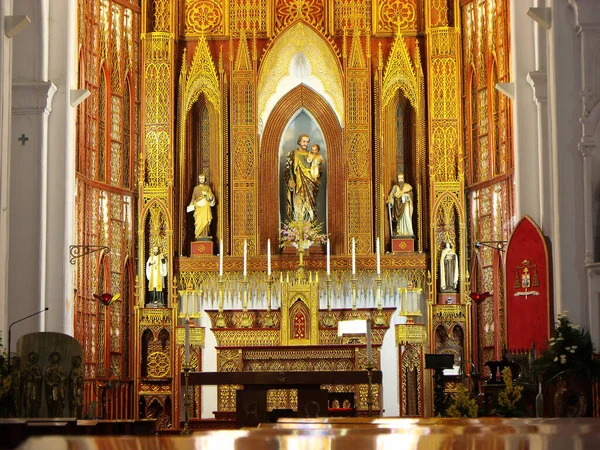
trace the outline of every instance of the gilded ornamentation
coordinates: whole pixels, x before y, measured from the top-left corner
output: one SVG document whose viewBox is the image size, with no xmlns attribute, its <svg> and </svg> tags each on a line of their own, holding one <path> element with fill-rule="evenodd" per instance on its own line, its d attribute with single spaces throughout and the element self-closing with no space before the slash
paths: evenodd
<svg viewBox="0 0 600 450">
<path fill-rule="evenodd" d="M 170 141 L 168 131 L 152 130 L 146 131 L 146 144 L 147 148 L 145 169 L 146 167 L 146 181 L 148 186 L 155 187 L 166 185 L 170 175 L 169 165 L 167 164 L 170 160 L 169 149 L 170 151 Z"/>
<path fill-rule="evenodd" d="M 229 8 L 230 36 L 239 36 L 242 30 L 256 32 L 258 37 L 265 37 L 268 31 L 271 33 L 270 20 L 272 13 L 272 0 L 250 0 L 246 1 L 229 1 Z"/>
<path fill-rule="evenodd" d="M 327 0 L 275 0 L 275 23 L 276 29 L 282 29 L 296 20 L 301 19 L 318 26 L 323 26 L 324 18 L 324 2 Z"/>
<path fill-rule="evenodd" d="M 152 26 L 149 28 L 154 32 L 170 32 L 171 30 L 170 24 L 171 24 L 171 0 L 153 0 L 153 5 L 152 12 L 154 13 L 152 18 L 153 20 Z"/>
<path fill-rule="evenodd" d="M 418 109 L 418 85 L 414 67 L 405 42 L 402 36 L 399 33 L 395 38 L 391 53 L 388 60 L 383 78 L 382 95 L 382 107 L 385 107 L 392 99 L 399 88 L 415 109 Z"/>
<path fill-rule="evenodd" d="M 148 376 L 152 378 L 164 378 L 168 376 L 170 371 L 170 364 L 171 364 L 169 356 L 163 352 L 154 352 L 148 355 Z"/>
<path fill-rule="evenodd" d="M 298 391 L 295 389 L 287 389 L 281 390 L 275 389 L 267 391 L 267 411 L 284 407 L 297 411 L 298 405 Z"/>
<path fill-rule="evenodd" d="M 369 32 L 371 19 L 371 4 L 372 0 L 347 0 L 343 1 L 333 1 L 333 6 L 334 12 L 333 17 L 335 34 L 340 37 L 346 30 L 358 30 L 362 32 Z"/>
<path fill-rule="evenodd" d="M 296 283 L 284 283 L 282 287 L 281 302 L 281 345 L 314 345 L 318 344 L 318 327 L 319 295 L 318 282 L 306 280 L 298 279 Z M 303 319 L 303 323 L 298 321 Z"/>
<path fill-rule="evenodd" d="M 200 348 L 204 347 L 205 333 L 205 327 L 190 327 L 190 336 L 189 341 L 191 346 Z M 176 337 L 177 335 L 177 343 L 180 347 L 185 345 L 185 329 L 182 327 L 178 327 Z"/>
<path fill-rule="evenodd" d="M 400 405 L 400 416 L 424 416 L 423 399 L 423 360 L 422 358 L 423 346 L 407 345 L 400 354 L 400 372 L 401 387 L 400 396 L 401 400 Z"/>
<path fill-rule="evenodd" d="M 366 69 L 362 45 L 360 38 L 360 31 L 355 29 L 352 36 L 352 40 L 347 69 Z M 357 99 L 363 100 L 361 99 L 367 100 L 367 97 L 364 95 L 361 96 L 357 95 Z"/>
<path fill-rule="evenodd" d="M 168 227 L 167 224 L 167 220 L 162 209 L 157 202 L 150 206 L 149 213 L 149 219 L 148 223 L 149 229 L 149 248 L 158 247 L 161 252 L 165 252 L 168 247 L 167 232 Z"/>
<path fill-rule="evenodd" d="M 358 393 L 355 404 L 357 409 L 365 411 L 368 410 L 367 400 L 368 396 L 368 384 L 359 384 L 358 387 Z M 380 408 L 380 384 L 372 384 L 373 406 L 373 410 L 378 411 Z"/>
<path fill-rule="evenodd" d="M 220 346 L 236 347 L 253 346 L 275 346 L 280 345 L 280 333 L 279 329 L 271 329 L 253 330 L 243 329 L 229 330 L 213 329 L 217 343 Z"/>
<path fill-rule="evenodd" d="M 370 163 L 369 158 L 368 134 L 352 132 L 348 134 L 347 140 L 349 146 L 352 150 L 348 153 L 348 176 L 354 178 L 365 178 L 369 176 Z"/>
<path fill-rule="evenodd" d="M 396 344 L 399 345 L 413 344 L 416 345 L 422 345 L 426 342 L 427 334 L 425 329 L 423 325 L 408 325 L 396 324 L 395 329 Z"/>
<path fill-rule="evenodd" d="M 443 27 L 448 25 L 448 4 L 447 0 L 431 0 L 431 27 Z"/>
<path fill-rule="evenodd" d="M 416 32 L 418 23 L 418 8 L 416 0 L 376 0 L 374 7 L 374 26 L 375 34 L 379 34 L 395 32 Z"/>
<path fill-rule="evenodd" d="M 225 20 L 226 9 L 228 2 L 213 0 L 186 0 L 183 7 L 183 31 L 186 36 L 204 33 L 208 33 L 216 35 L 225 35 Z"/>
<path fill-rule="evenodd" d="M 301 21 L 296 23 L 274 38 L 273 43 L 266 52 L 261 64 L 257 88 L 257 118 L 260 123 L 266 123 L 273 109 L 277 103 L 290 89 L 290 82 L 295 86 L 301 83 L 306 84 L 322 96 L 333 109 L 340 123 L 344 123 L 344 101 L 342 76 L 336 49 L 324 36 L 320 35 L 308 25 Z M 301 81 L 290 71 L 292 60 L 294 67 L 299 64 L 310 70 L 310 75 L 303 76 Z"/>
<path fill-rule="evenodd" d="M 435 329 L 438 324 L 451 324 L 455 322 L 465 323 L 466 319 L 466 309 L 465 305 L 456 304 L 454 305 L 433 305 L 432 320 L 430 324 L 431 329 Z"/>
<path fill-rule="evenodd" d="M 139 309 L 139 320 L 140 326 L 146 327 L 147 326 L 161 325 L 163 324 L 170 323 L 171 317 L 171 313 L 169 310 L 161 309 Z"/>
<path fill-rule="evenodd" d="M 156 394 L 162 393 L 165 394 L 170 394 L 172 390 L 171 387 L 170 382 L 164 382 L 160 381 L 154 382 L 152 380 L 148 380 L 140 383 L 139 388 L 139 395 Z"/>
<path fill-rule="evenodd" d="M 204 94 L 206 98 L 214 107 L 218 111 L 221 105 L 220 96 L 220 88 L 214 62 L 207 42 L 202 35 L 198 41 L 192 61 L 188 69 L 187 62 L 186 51 L 183 55 L 182 67 L 180 72 L 179 83 L 182 105 L 182 113 L 187 114 L 200 95 Z"/>
</svg>

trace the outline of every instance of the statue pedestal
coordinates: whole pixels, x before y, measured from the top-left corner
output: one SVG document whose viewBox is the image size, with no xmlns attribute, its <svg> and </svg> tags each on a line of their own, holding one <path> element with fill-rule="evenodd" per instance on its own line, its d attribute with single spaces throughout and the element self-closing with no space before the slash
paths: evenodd
<svg viewBox="0 0 600 450">
<path fill-rule="evenodd" d="M 410 252 L 414 252 L 414 238 L 408 237 L 392 237 L 392 253 Z"/>
<path fill-rule="evenodd" d="M 191 242 L 191 256 L 212 256 L 214 251 L 213 247 L 213 243 L 211 238 L 206 238 L 208 239 L 195 241 Z"/>
<path fill-rule="evenodd" d="M 439 293 L 438 296 L 438 304 L 458 304 L 460 299 L 460 297 L 458 293 L 453 292 L 449 292 L 447 293 Z"/>
</svg>

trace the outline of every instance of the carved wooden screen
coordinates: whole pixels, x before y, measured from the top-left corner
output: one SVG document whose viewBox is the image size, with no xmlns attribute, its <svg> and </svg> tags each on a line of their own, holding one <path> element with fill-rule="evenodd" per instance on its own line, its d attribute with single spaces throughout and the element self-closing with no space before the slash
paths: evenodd
<svg viewBox="0 0 600 450">
<path fill-rule="evenodd" d="M 496 83 L 510 82 L 509 65 L 509 0 L 474 0 L 462 4 L 463 76 L 464 138 L 467 157 L 467 198 L 470 211 L 469 244 L 479 255 L 480 267 L 475 271 L 472 283 L 472 291 L 486 291 L 494 293 L 482 304 L 479 323 L 483 336 L 483 360 L 495 359 L 499 356 L 504 340 L 504 305 L 502 271 L 502 251 L 485 245 L 474 249 L 474 242 L 506 241 L 514 225 L 513 166 L 513 156 L 510 100 L 495 89 Z"/>
<path fill-rule="evenodd" d="M 97 381 L 112 376 L 121 382 L 109 399 L 107 414 L 110 418 L 132 418 L 129 393 L 130 373 L 129 316 L 131 312 L 133 291 L 132 268 L 126 261 L 134 252 L 132 213 L 134 206 L 134 193 L 137 189 L 135 155 L 139 153 L 140 90 L 139 75 L 139 57 L 140 2 L 136 0 L 123 1 L 109 0 L 80 0 L 78 4 L 79 40 L 80 53 L 79 68 L 80 75 L 79 88 L 90 90 L 90 97 L 78 107 L 76 164 L 75 243 L 81 246 L 108 246 L 105 259 L 106 271 L 101 277 L 101 261 L 93 254 L 76 259 L 75 286 L 74 336 L 84 347 L 84 414 L 95 415 L 100 413 L 97 403 Z M 108 306 L 97 301 L 92 294 L 121 293 L 121 300 Z M 115 406 L 110 406 L 111 399 Z"/>
</svg>

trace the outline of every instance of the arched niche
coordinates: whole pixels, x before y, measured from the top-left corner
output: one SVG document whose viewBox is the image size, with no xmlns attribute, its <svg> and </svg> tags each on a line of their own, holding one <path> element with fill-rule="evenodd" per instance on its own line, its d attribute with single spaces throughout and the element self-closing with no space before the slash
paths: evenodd
<svg viewBox="0 0 600 450">
<path fill-rule="evenodd" d="M 188 61 L 186 49 L 183 53 L 179 79 L 179 90 L 178 103 L 179 121 L 177 135 L 178 145 L 177 158 L 175 166 L 175 190 L 178 194 L 177 224 L 175 225 L 178 255 L 189 254 L 189 244 L 193 238 L 193 216 L 185 210 L 190 201 L 193 188 L 198 184 L 198 175 L 203 174 L 207 175 L 207 183 L 211 188 L 216 198 L 216 206 L 212 208 L 213 218 L 211 225 L 211 236 L 216 239 L 223 238 L 223 205 L 225 197 L 224 189 L 223 156 L 223 129 L 221 91 L 213 59 L 205 37 L 201 36 L 195 48 L 192 60 Z"/>
<path fill-rule="evenodd" d="M 346 237 L 345 226 L 345 210 L 344 206 L 345 196 L 346 160 L 343 156 L 343 136 L 336 115 L 324 98 L 305 85 L 300 85 L 288 92 L 275 106 L 265 126 L 259 149 L 259 158 L 260 162 L 258 178 L 259 190 L 259 224 L 260 248 L 266 248 L 267 239 L 271 239 L 271 243 L 279 242 L 280 218 L 280 188 L 282 182 L 280 168 L 280 155 L 284 134 L 299 112 L 305 112 L 321 131 L 326 152 L 327 194 L 327 221 L 324 227 L 330 234 L 332 253 L 342 253 Z M 287 151 L 295 149 L 297 136 L 292 141 L 295 146 Z"/>
<path fill-rule="evenodd" d="M 324 139 L 322 131 L 318 123 L 310 113 L 304 108 L 300 108 L 292 117 L 282 133 L 278 156 L 279 160 L 279 178 L 282 179 L 286 165 L 288 154 L 297 147 L 297 141 L 300 134 L 308 134 L 310 138 L 309 150 L 314 144 L 319 145 L 320 149 L 320 155 L 324 158 L 324 162 L 321 166 L 321 170 L 320 183 L 317 198 L 316 218 L 317 222 L 323 224 L 323 231 L 327 233 L 327 146 Z M 279 205 L 280 223 L 292 219 L 286 215 L 286 198 L 288 190 L 284 183 L 279 183 Z"/>
<path fill-rule="evenodd" d="M 182 244 L 182 253 L 187 254 L 194 237 L 194 221 L 192 213 L 187 213 L 186 208 L 191 199 L 193 189 L 198 183 L 198 176 L 202 174 L 206 176 L 206 183 L 210 186 L 218 200 L 222 200 L 221 187 L 220 138 L 221 128 L 219 124 L 221 115 L 214 105 L 202 91 L 195 102 L 191 104 L 185 120 L 185 139 L 182 143 L 186 163 L 181 175 L 181 194 L 182 201 L 181 212 L 184 217 L 182 221 L 183 226 L 180 237 Z M 216 206 L 211 209 L 213 217 L 211 222 L 209 236 L 215 237 L 219 236 L 220 209 Z"/>
</svg>

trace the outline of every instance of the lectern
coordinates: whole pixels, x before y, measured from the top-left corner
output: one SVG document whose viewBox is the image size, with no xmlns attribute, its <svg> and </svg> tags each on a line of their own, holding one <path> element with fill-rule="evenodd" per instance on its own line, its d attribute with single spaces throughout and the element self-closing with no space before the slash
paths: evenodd
<svg viewBox="0 0 600 450">
<path fill-rule="evenodd" d="M 445 408 L 445 388 L 444 369 L 449 369 L 453 368 L 454 356 L 450 354 L 425 354 L 425 368 L 434 370 L 433 378 L 434 382 L 434 415 L 438 414 L 443 415 Z"/>
</svg>

